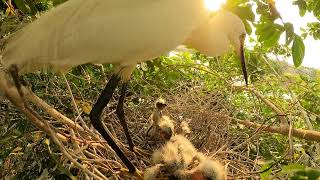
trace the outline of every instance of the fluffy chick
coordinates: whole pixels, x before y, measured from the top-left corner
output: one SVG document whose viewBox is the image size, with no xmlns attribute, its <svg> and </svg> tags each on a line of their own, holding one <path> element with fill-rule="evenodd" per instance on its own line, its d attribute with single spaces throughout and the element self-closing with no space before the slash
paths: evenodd
<svg viewBox="0 0 320 180">
<path fill-rule="evenodd" d="M 147 137 L 160 141 L 167 141 L 171 138 L 174 133 L 174 122 L 167 116 L 163 116 L 162 111 L 166 106 L 165 100 L 161 98 L 157 100 L 155 104 L 155 109 L 151 116 L 151 121 L 152 121 L 151 125 L 148 129 L 147 133 Z"/>
<path fill-rule="evenodd" d="M 171 173 L 172 173 L 179 169 L 183 169 L 188 167 L 188 166 L 193 160 L 198 153 L 197 151 L 190 141 L 183 136 L 181 135 L 174 135 L 164 146 L 154 152 L 152 156 L 152 163 L 154 164 L 158 164 L 160 163 L 165 165 Z"/>
<path fill-rule="evenodd" d="M 192 180 L 221 180 L 225 179 L 226 173 L 223 165 L 217 161 L 212 160 L 208 158 L 207 158 L 199 164 L 196 168 L 192 169 L 189 173 Z"/>
<path fill-rule="evenodd" d="M 199 163 L 199 165 L 194 168 L 190 170 L 185 170 L 183 169 L 179 170 L 172 175 L 169 179 L 182 180 L 221 180 L 225 179 L 226 175 L 226 174 L 225 170 L 222 164 L 217 161 L 212 160 L 208 158 L 205 158 L 204 160 Z"/>
<path fill-rule="evenodd" d="M 161 164 L 157 164 L 153 166 L 146 169 L 144 173 L 144 178 L 142 179 L 147 180 L 155 180 L 158 174 L 160 173 L 161 169 Z"/>
</svg>

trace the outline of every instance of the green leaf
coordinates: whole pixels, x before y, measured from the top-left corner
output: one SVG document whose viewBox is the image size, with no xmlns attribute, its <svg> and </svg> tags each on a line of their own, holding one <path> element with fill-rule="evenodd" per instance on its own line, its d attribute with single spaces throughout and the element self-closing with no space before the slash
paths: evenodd
<svg viewBox="0 0 320 180">
<path fill-rule="evenodd" d="M 294 28 L 292 23 L 285 23 L 284 25 L 286 33 L 286 45 L 290 44 L 292 41 L 294 37 Z"/>
<path fill-rule="evenodd" d="M 276 24 L 272 22 L 268 21 L 257 25 L 256 28 L 256 34 L 258 37 L 258 41 L 262 43 L 264 47 L 265 48 L 267 49 L 271 47 L 275 46 L 284 30 L 283 26 Z"/>
<path fill-rule="evenodd" d="M 305 168 L 305 166 L 300 164 L 289 164 L 284 166 L 283 165 L 281 173 L 289 174 L 290 173 L 296 172 L 302 170 L 306 169 Z"/>
<path fill-rule="evenodd" d="M 301 175 L 303 175 L 307 177 L 311 180 L 312 179 L 319 179 L 320 175 L 320 170 L 317 169 L 307 168 L 303 171 L 300 171 L 296 174 Z"/>
<path fill-rule="evenodd" d="M 249 21 L 254 22 L 255 18 L 255 14 L 253 13 L 252 8 L 251 6 L 248 6 L 244 7 L 236 7 L 233 9 L 231 10 L 236 14 L 242 19 L 248 20 Z"/>
<path fill-rule="evenodd" d="M 30 13 L 31 10 L 30 9 L 23 0 L 14 0 L 14 2 L 19 10 L 23 11 L 22 12 L 27 14 Z"/>
<path fill-rule="evenodd" d="M 36 7 L 35 8 L 35 4 L 34 1 L 30 0 L 26 0 L 26 4 L 28 5 L 30 9 L 30 13 L 33 15 L 35 15 L 38 11 Z"/>
<path fill-rule="evenodd" d="M 318 0 L 319 1 L 314 1 L 315 4 L 314 5 L 313 12 L 314 16 L 318 18 L 320 21 L 320 1 Z"/>
<path fill-rule="evenodd" d="M 267 163 L 269 164 L 265 164 L 261 167 L 260 172 L 264 172 L 260 174 L 261 179 L 264 180 L 268 179 L 270 176 L 272 172 L 272 168 L 270 168 L 272 164 L 273 163 Z"/>
<path fill-rule="evenodd" d="M 243 21 L 243 23 L 244 23 L 247 34 L 251 35 L 250 34 L 252 33 L 252 29 L 250 25 L 247 21 Z"/>
<path fill-rule="evenodd" d="M 307 10 L 307 2 L 306 4 L 305 0 L 297 0 L 293 2 L 293 4 L 298 6 L 299 8 L 299 13 L 301 17 L 305 15 Z"/>
<path fill-rule="evenodd" d="M 305 46 L 303 41 L 301 37 L 297 35 L 295 35 L 292 47 L 292 56 L 295 67 L 299 67 L 302 64 L 305 53 Z"/>
</svg>

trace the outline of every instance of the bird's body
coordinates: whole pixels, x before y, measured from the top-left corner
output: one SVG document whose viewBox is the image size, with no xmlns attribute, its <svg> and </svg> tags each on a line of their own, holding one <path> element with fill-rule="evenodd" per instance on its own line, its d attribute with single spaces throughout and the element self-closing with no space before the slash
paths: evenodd
<svg viewBox="0 0 320 180">
<path fill-rule="evenodd" d="M 193 159 L 198 157 L 198 153 L 194 146 L 192 144 L 188 139 L 181 135 L 177 134 L 177 135 L 172 136 L 170 140 L 162 147 L 153 153 L 152 158 L 153 163 L 155 164 L 162 163 L 170 166 L 174 166 L 176 168 L 186 168 L 193 160 Z"/>
<path fill-rule="evenodd" d="M 146 169 L 144 179 L 147 180 L 154 180 L 159 175 L 165 173 L 174 179 L 193 180 L 202 180 L 209 179 L 220 180 L 225 179 L 225 171 L 222 164 L 217 161 L 212 160 L 206 156 L 202 153 L 197 151 L 190 141 L 182 135 L 178 134 L 171 137 L 171 139 L 166 142 L 167 143 L 157 150 L 152 154 L 152 164 L 154 165 Z"/>
<path fill-rule="evenodd" d="M 166 103 L 164 99 L 160 98 L 156 101 L 154 111 L 151 115 L 150 119 L 151 121 L 151 125 L 148 129 L 146 133 L 147 137 L 148 137 L 157 141 L 167 141 L 173 136 L 174 132 L 174 124 L 173 120 L 169 117 L 168 116 L 164 116 L 162 112 L 165 107 L 166 107 Z"/>
<path fill-rule="evenodd" d="M 166 53 L 184 42 L 194 29 L 204 22 L 209 19 L 209 12 L 207 11 L 203 2 L 198 0 L 161 0 L 157 1 L 139 0 L 133 2 L 129 0 L 70 0 L 65 3 L 53 9 L 18 32 L 8 39 L 4 48 L 2 64 L 7 67 L 13 64 L 18 65 L 20 73 L 26 73 L 45 68 L 49 68 L 57 70 L 65 70 L 78 65 L 88 63 L 112 63 L 124 67 L 129 66 L 133 66 L 142 61 L 150 60 Z"/>
</svg>

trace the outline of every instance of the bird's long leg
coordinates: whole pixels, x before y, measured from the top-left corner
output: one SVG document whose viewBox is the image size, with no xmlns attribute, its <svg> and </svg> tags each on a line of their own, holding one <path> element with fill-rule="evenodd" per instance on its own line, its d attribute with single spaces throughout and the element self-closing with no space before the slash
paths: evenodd
<svg viewBox="0 0 320 180">
<path fill-rule="evenodd" d="M 111 98 L 121 78 L 118 75 L 114 74 L 109 81 L 105 87 L 105 88 L 100 96 L 97 101 L 89 115 L 90 117 L 91 122 L 94 127 L 103 137 L 107 142 L 111 148 L 112 148 L 127 167 L 130 170 L 128 171 L 134 173 L 136 172 L 136 168 L 135 167 L 128 159 L 115 142 L 110 134 L 105 130 L 101 120 L 100 119 L 101 114 L 103 110 L 107 105 Z"/>
<path fill-rule="evenodd" d="M 142 156 L 150 156 L 151 154 L 140 149 L 136 148 L 132 140 L 127 124 L 125 118 L 124 107 L 123 107 L 125 100 L 126 95 L 126 91 L 128 84 L 127 80 L 126 82 L 124 82 L 122 86 L 120 98 L 119 98 L 116 110 L 116 114 L 118 118 L 119 119 L 125 133 L 126 137 L 128 141 L 129 147 L 130 150 L 136 154 Z"/>
<path fill-rule="evenodd" d="M 126 95 L 126 91 L 128 83 L 129 82 L 124 82 L 122 86 L 121 93 L 117 106 L 116 110 L 116 114 L 118 118 L 119 119 L 125 133 L 127 140 L 128 140 L 129 148 L 132 152 L 134 149 L 134 145 L 128 129 L 127 123 L 126 122 L 124 113 L 124 109 L 123 107 Z"/>
<path fill-rule="evenodd" d="M 14 64 L 10 66 L 9 71 L 12 78 L 19 94 L 23 100 L 23 94 L 21 90 L 21 84 L 18 73 L 18 69 L 17 65 Z"/>
<path fill-rule="evenodd" d="M 22 85 L 25 85 L 26 87 L 27 83 L 23 80 L 20 80 L 20 78 L 18 72 L 19 71 L 17 66 L 18 65 L 14 64 L 10 66 L 9 71 L 10 74 L 16 88 L 20 97 L 21 101 L 22 102 L 24 107 L 27 108 L 31 109 L 28 105 L 27 101 L 25 100 L 24 95 L 21 88 L 22 88 Z"/>
</svg>

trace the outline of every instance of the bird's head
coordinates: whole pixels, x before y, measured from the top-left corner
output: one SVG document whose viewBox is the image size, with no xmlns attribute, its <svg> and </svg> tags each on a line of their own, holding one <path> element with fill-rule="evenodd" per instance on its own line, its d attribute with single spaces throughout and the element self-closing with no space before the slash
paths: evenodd
<svg viewBox="0 0 320 180">
<path fill-rule="evenodd" d="M 246 32 L 245 27 L 241 19 L 236 15 L 230 12 L 226 11 L 220 11 L 215 15 L 211 17 L 209 21 L 206 22 L 194 30 L 188 38 L 184 44 L 196 49 L 200 52 L 208 56 L 216 57 L 224 54 L 230 50 L 230 46 L 232 46 L 236 52 L 240 59 L 243 73 L 245 80 L 246 84 L 248 83 L 248 79 L 247 75 L 245 58 L 244 53 L 244 41 L 246 36 Z"/>
<path fill-rule="evenodd" d="M 160 111 L 164 109 L 167 105 L 165 99 L 161 98 L 160 98 L 156 100 L 155 104 L 155 108 L 159 110 Z"/>
</svg>

